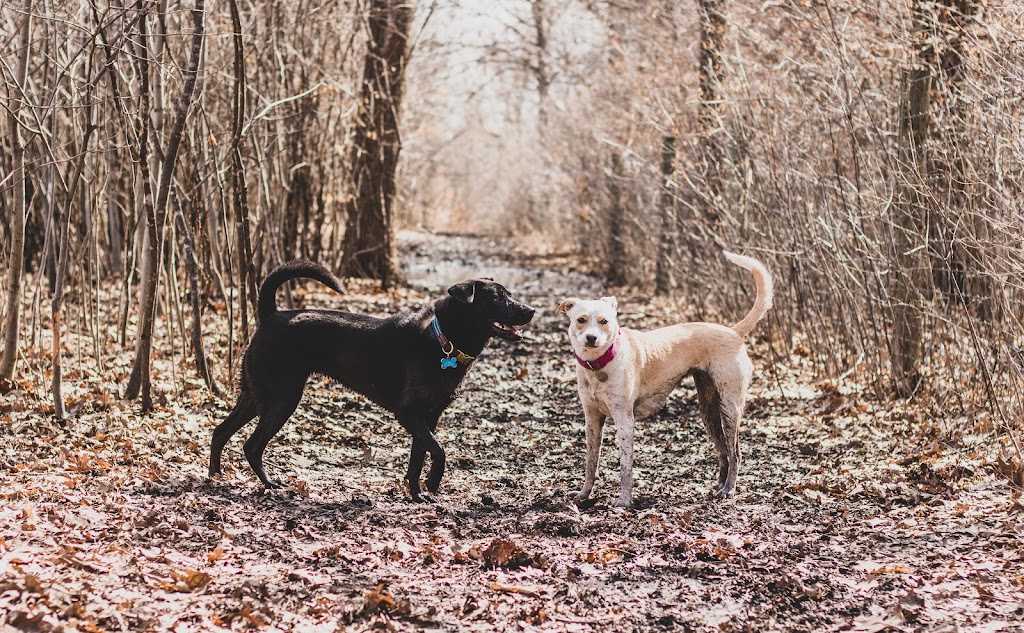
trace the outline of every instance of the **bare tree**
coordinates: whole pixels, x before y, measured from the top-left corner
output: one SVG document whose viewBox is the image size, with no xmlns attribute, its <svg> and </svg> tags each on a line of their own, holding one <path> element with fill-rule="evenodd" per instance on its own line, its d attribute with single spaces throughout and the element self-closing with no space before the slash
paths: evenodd
<svg viewBox="0 0 1024 633">
<path fill-rule="evenodd" d="M 172 185 L 171 193 L 184 249 L 187 279 L 188 278 L 192 325 L 191 332 L 191 338 L 196 367 L 198 373 L 212 393 L 219 396 L 221 392 L 213 375 L 208 363 L 203 343 L 197 267 L 194 252 L 194 244 L 191 232 L 184 216 L 177 186 Z"/>
<path fill-rule="evenodd" d="M 243 120 L 246 110 L 246 92 L 244 50 L 240 14 L 236 0 L 229 0 L 228 4 L 230 9 L 233 34 L 233 66 L 234 76 L 231 113 L 232 131 L 230 154 L 230 171 L 231 193 L 235 217 L 240 296 L 241 330 L 243 340 L 248 332 L 248 308 L 252 305 L 255 317 L 256 293 L 256 271 L 253 264 L 253 256 L 249 230 L 249 220 L 248 197 L 244 163 L 242 157 Z"/>
<path fill-rule="evenodd" d="M 143 411 L 152 410 L 150 363 L 153 329 L 156 313 L 156 303 L 166 210 L 177 154 L 196 82 L 204 33 L 204 0 L 196 0 L 192 14 L 194 29 L 188 65 L 185 70 L 185 80 L 163 158 L 157 194 L 153 206 L 147 206 L 148 247 L 146 253 L 148 263 L 144 280 L 143 300 L 140 306 L 141 321 L 135 359 L 127 387 L 125 397 L 131 400 L 141 395 Z M 148 108 L 143 108 L 143 118 L 148 117 Z M 143 151 L 140 161 L 146 161 L 147 157 Z M 139 25 L 146 24 L 144 18 Z M 147 127 L 145 120 L 141 126 Z M 144 85 L 143 94 L 147 91 Z M 143 37 L 146 29 L 142 29 Z"/>
<path fill-rule="evenodd" d="M 676 138 L 667 136 L 662 139 L 661 172 L 663 179 L 661 196 L 659 202 L 662 218 L 658 251 L 656 261 L 655 284 L 655 293 L 664 295 L 669 293 L 675 285 L 674 275 L 675 261 L 675 234 L 677 226 L 675 210 L 675 197 L 670 189 L 675 169 L 676 151 L 675 146 Z"/>
<path fill-rule="evenodd" d="M 3 354 L 0 360 L 0 381 L 9 381 L 13 378 L 18 352 L 18 345 L 21 286 L 24 268 L 25 229 L 27 210 L 25 191 L 25 151 L 27 143 L 21 119 L 21 111 L 27 99 L 27 76 L 32 28 L 33 0 L 24 0 L 20 28 L 17 63 L 14 73 L 13 84 L 9 84 L 8 104 L 9 119 L 13 136 L 12 143 L 12 170 L 11 175 L 14 202 L 12 212 L 12 236 L 8 274 L 8 284 L 6 300 L 6 316 Z"/>
<path fill-rule="evenodd" d="M 628 261 L 631 246 L 628 235 L 628 221 L 623 201 L 622 184 L 625 179 L 622 158 L 619 152 L 613 152 L 610 157 L 607 173 L 609 200 L 607 208 L 608 219 L 607 244 L 608 257 L 605 277 L 609 284 L 618 286 L 625 285 L 628 281 L 628 275 L 630 268 Z"/>
<path fill-rule="evenodd" d="M 64 208 L 64 217 L 59 232 L 59 244 L 51 311 L 53 336 L 52 347 L 52 365 L 51 389 L 55 410 L 55 415 L 59 420 L 65 417 L 62 392 L 61 336 L 62 320 L 62 310 L 65 294 L 65 278 L 71 255 L 69 245 L 73 214 L 72 210 L 80 200 L 75 200 L 83 187 L 82 182 L 91 138 L 97 127 L 94 117 L 94 108 L 93 91 L 102 74 L 92 79 L 92 51 L 90 51 L 89 62 L 86 69 L 84 106 L 85 129 L 82 140 L 78 149 L 76 162 Z M 86 215 L 85 204 L 81 204 L 81 214 Z M 103 72 L 108 68 L 110 64 L 104 64 Z"/>
<path fill-rule="evenodd" d="M 538 121 L 540 134 L 543 136 L 547 121 L 548 99 L 552 80 L 548 57 L 550 53 L 548 45 L 550 22 L 549 9 L 546 0 L 530 0 L 532 23 L 534 34 L 534 42 L 533 59 L 528 62 L 528 66 L 535 80 L 538 99 Z"/>
<path fill-rule="evenodd" d="M 407 60 L 409 32 L 413 14 L 413 7 L 405 0 L 371 0 L 366 22 L 369 37 L 364 66 L 359 117 L 350 155 L 352 197 L 347 206 L 348 217 L 345 234 L 343 274 L 379 279 L 386 288 L 394 285 L 400 278 L 394 240 L 393 208 L 395 193 L 395 176 L 401 145 L 399 129 L 399 113 L 404 90 L 404 76 Z"/>
<path fill-rule="evenodd" d="M 928 243 L 933 279 L 937 289 L 953 301 L 974 307 L 979 315 L 989 317 L 993 311 L 990 283 L 978 270 L 984 268 L 985 254 L 977 243 L 988 238 L 988 222 L 974 213 L 969 181 L 967 151 L 972 141 L 966 128 L 970 110 L 964 90 L 967 70 L 965 58 L 969 53 L 970 26 L 980 8 L 978 0 L 944 0 L 925 4 L 917 8 L 921 15 L 919 55 L 932 73 L 931 89 L 934 106 L 931 114 L 934 141 L 928 157 L 929 189 L 934 192 L 934 204 L 943 206 L 949 213 L 935 212 L 927 214 Z"/>
<path fill-rule="evenodd" d="M 713 221 L 718 219 L 719 213 L 717 208 L 722 202 L 721 164 L 724 160 L 724 121 L 725 101 L 721 87 L 722 77 L 721 60 L 726 24 L 723 8 L 724 0 L 698 0 L 700 25 L 699 83 L 700 93 L 700 130 L 703 149 L 700 160 L 702 175 L 707 188 L 704 194 L 704 209 L 706 217 Z"/>
</svg>

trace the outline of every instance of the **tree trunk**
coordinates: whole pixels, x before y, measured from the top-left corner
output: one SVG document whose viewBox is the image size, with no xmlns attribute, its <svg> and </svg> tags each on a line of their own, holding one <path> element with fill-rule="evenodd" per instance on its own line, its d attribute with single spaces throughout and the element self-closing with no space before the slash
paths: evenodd
<svg viewBox="0 0 1024 633">
<path fill-rule="evenodd" d="M 542 138 L 547 126 L 547 104 L 551 81 L 547 63 L 548 51 L 548 30 L 547 7 L 544 0 L 531 0 L 531 11 L 535 38 L 534 43 L 536 50 L 536 57 L 531 65 L 532 72 L 537 83 L 539 132 Z"/>
<path fill-rule="evenodd" d="M 924 238 L 925 201 L 922 188 L 925 159 L 925 145 L 928 135 L 928 114 L 930 98 L 931 76 L 928 69 L 918 61 L 904 73 L 902 95 L 899 109 L 896 199 L 893 205 L 894 286 L 892 290 L 893 336 L 890 346 L 895 391 L 906 398 L 914 393 L 920 381 L 919 367 L 923 351 L 922 280 L 921 242 Z"/>
<path fill-rule="evenodd" d="M 661 159 L 661 170 L 663 178 L 660 202 L 662 218 L 661 233 L 656 261 L 655 294 L 666 295 L 675 287 L 675 281 L 673 275 L 673 267 L 675 263 L 675 235 L 676 227 L 675 198 L 670 188 L 676 160 L 675 138 L 667 135 L 663 139 Z"/>
<path fill-rule="evenodd" d="M 15 71 L 15 85 L 9 92 L 8 109 L 12 135 L 12 177 L 13 203 L 11 228 L 12 238 L 8 276 L 8 285 L 6 301 L 7 314 L 5 324 L 4 348 L 0 365 L 0 382 L 10 382 L 13 377 L 18 351 L 21 287 L 24 269 L 25 226 L 27 215 L 27 202 L 25 192 L 25 151 L 27 142 L 23 134 L 20 118 L 20 112 L 27 97 L 27 72 L 31 32 L 32 0 L 25 0 L 24 5 L 17 65 Z"/>
<path fill-rule="evenodd" d="M 171 191 L 184 247 L 186 270 L 189 281 L 189 294 L 192 320 L 191 337 L 197 372 L 214 395 L 221 396 L 220 391 L 208 365 L 202 340 L 201 317 L 201 312 L 199 304 L 199 294 L 197 268 L 195 259 L 192 235 L 184 215 L 177 187 L 173 187 Z"/>
<path fill-rule="evenodd" d="M 256 280 L 249 227 L 248 197 L 244 164 L 241 153 L 243 121 L 245 115 L 246 101 L 245 91 L 246 87 L 244 55 L 241 21 L 237 0 L 228 0 L 232 23 L 234 52 L 233 57 L 234 83 L 233 90 L 231 160 L 230 177 L 233 205 L 235 216 L 238 266 L 239 270 L 239 288 L 241 324 L 241 338 L 244 342 L 248 335 L 248 307 L 253 306 L 253 316 L 259 319 L 255 308 L 257 299 Z"/>
<path fill-rule="evenodd" d="M 368 50 L 365 58 L 360 111 L 350 154 L 351 194 L 346 206 L 347 216 L 342 274 L 379 279 L 386 289 L 401 281 L 394 240 L 393 207 L 395 192 L 395 177 L 401 142 L 398 126 L 408 48 L 408 36 L 414 10 L 407 0 L 371 0 L 367 21 L 369 32 Z"/>
<path fill-rule="evenodd" d="M 622 160 L 619 152 L 613 152 L 610 159 L 609 188 L 610 203 L 608 210 L 608 267 L 606 271 L 605 278 L 610 285 L 619 286 L 625 285 L 628 280 L 627 274 L 629 269 L 627 264 L 628 254 L 627 224 L 625 220 L 621 189 L 621 184 L 624 178 Z"/>
<path fill-rule="evenodd" d="M 700 161 L 702 178 L 706 187 L 703 197 L 703 210 L 708 220 L 714 222 L 718 220 L 722 193 L 722 182 L 721 166 L 724 160 L 723 134 L 724 100 L 721 89 L 721 59 L 726 23 L 723 11 L 723 0 L 699 0 L 700 26 L 699 82 L 701 96 L 700 109 L 700 125 L 703 148 Z"/>
<path fill-rule="evenodd" d="M 141 0 L 137 0 L 135 11 L 141 15 L 138 24 L 139 43 L 134 47 L 139 79 L 139 111 L 136 129 L 138 147 L 134 157 L 139 168 L 137 182 L 136 207 L 143 206 L 135 232 L 133 254 L 141 250 L 141 275 L 143 279 L 140 295 L 140 326 L 137 336 L 136 356 L 124 397 L 131 399 L 138 397 L 140 390 L 144 390 L 144 408 L 148 410 L 149 385 L 143 385 L 143 380 L 148 383 L 150 346 L 146 338 L 144 325 L 150 303 L 155 303 L 155 297 L 150 294 L 149 271 L 157 267 L 155 247 L 158 240 L 149 232 L 155 229 L 156 223 L 153 209 L 149 160 L 149 128 L 150 94 L 148 40 L 148 19 Z"/>
<path fill-rule="evenodd" d="M 86 127 L 64 209 L 65 218 L 60 229 L 58 255 L 51 308 L 53 340 L 52 347 L 52 360 L 53 368 L 51 382 L 51 388 L 55 409 L 55 417 L 62 420 L 65 416 L 62 395 L 61 334 L 62 312 L 64 293 L 64 284 L 70 253 L 70 243 L 69 236 L 72 223 L 72 212 L 82 179 L 91 136 L 97 127 L 93 119 L 93 105 L 92 93 L 93 87 L 90 83 L 87 87 L 85 114 L 86 118 Z M 91 76 L 91 63 L 89 65 L 87 77 Z"/>
<path fill-rule="evenodd" d="M 160 267 L 160 257 L 168 197 L 178 150 L 196 82 L 199 61 L 204 33 L 204 0 L 197 0 L 192 13 L 194 28 L 191 51 L 184 84 L 162 163 L 158 189 L 153 206 L 147 205 L 148 252 L 149 264 L 145 270 L 143 298 L 140 307 L 140 333 L 131 375 L 126 390 L 126 399 L 133 399 L 141 395 L 143 412 L 152 410 L 150 359 Z M 140 23 L 140 32 L 144 38 L 145 28 L 143 19 Z M 145 107 L 141 112 L 144 119 L 149 115 Z M 142 89 L 144 95 L 149 89 L 145 85 Z M 149 156 L 143 155 L 141 161 L 147 161 Z"/>
<path fill-rule="evenodd" d="M 965 130 L 969 107 L 963 98 L 964 65 L 970 20 L 979 9 L 977 0 L 944 0 L 921 7 L 922 33 L 928 34 L 920 54 L 934 74 L 931 90 L 935 96 L 934 130 L 935 146 L 928 158 L 929 185 L 944 208 L 928 214 L 928 230 L 933 282 L 942 294 L 955 303 L 970 307 L 978 316 L 989 319 L 992 315 L 992 289 L 988 279 L 979 271 L 987 268 L 984 263 L 992 254 L 978 246 L 991 240 L 988 221 L 978 214 L 968 186 L 968 162 L 964 155 L 972 140 Z"/>
</svg>

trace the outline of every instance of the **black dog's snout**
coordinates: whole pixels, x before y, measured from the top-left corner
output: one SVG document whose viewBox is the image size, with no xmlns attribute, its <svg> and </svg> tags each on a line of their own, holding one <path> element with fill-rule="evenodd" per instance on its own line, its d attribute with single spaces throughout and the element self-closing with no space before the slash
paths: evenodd
<svg viewBox="0 0 1024 633">
<path fill-rule="evenodd" d="M 535 309 L 525 304 L 513 301 L 509 301 L 510 305 L 513 309 L 514 315 L 514 323 L 518 325 L 524 325 L 530 322 L 536 313 Z"/>
</svg>

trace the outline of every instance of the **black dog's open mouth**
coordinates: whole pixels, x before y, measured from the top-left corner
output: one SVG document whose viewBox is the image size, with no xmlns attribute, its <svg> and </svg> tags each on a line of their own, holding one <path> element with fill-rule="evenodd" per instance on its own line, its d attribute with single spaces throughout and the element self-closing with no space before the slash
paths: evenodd
<svg viewBox="0 0 1024 633">
<path fill-rule="evenodd" d="M 523 334 L 521 326 L 516 326 L 503 324 L 497 321 L 491 323 L 493 333 L 500 338 L 515 342 L 523 339 Z"/>
</svg>

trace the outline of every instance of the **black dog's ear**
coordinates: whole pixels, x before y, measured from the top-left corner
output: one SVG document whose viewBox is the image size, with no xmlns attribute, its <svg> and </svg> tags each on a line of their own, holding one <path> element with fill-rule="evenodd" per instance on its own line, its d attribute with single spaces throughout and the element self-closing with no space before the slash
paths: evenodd
<svg viewBox="0 0 1024 633">
<path fill-rule="evenodd" d="M 476 284 L 475 280 L 468 280 L 449 287 L 448 292 L 450 296 L 463 303 L 469 304 L 473 303 L 475 292 Z"/>
</svg>

